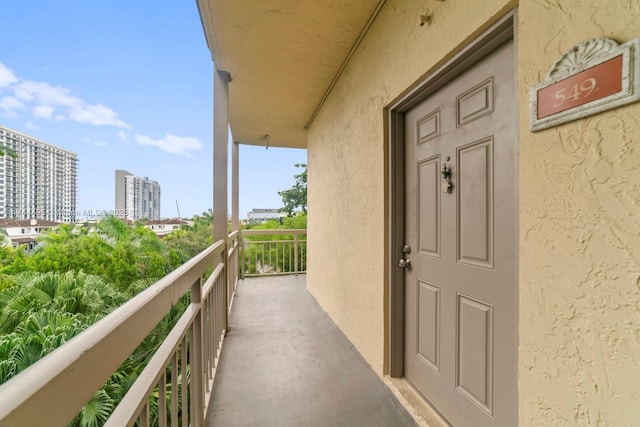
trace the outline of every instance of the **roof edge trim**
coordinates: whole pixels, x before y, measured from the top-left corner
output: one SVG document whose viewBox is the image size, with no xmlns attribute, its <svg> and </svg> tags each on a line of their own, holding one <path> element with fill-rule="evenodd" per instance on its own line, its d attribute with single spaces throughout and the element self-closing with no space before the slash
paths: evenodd
<svg viewBox="0 0 640 427">
<path fill-rule="evenodd" d="M 218 68 L 220 58 L 218 56 L 217 41 L 215 36 L 215 32 L 213 28 L 213 22 L 207 0 L 195 0 L 199 13 L 201 23 L 205 37 L 205 40 L 215 67 Z"/>
</svg>

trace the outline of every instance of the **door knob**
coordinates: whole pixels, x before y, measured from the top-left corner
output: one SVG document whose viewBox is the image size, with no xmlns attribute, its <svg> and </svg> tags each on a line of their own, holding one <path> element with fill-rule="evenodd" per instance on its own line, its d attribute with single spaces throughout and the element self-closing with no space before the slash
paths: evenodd
<svg viewBox="0 0 640 427">
<path fill-rule="evenodd" d="M 400 259 L 398 265 L 401 268 L 411 268 L 411 263 L 410 259 L 406 258 L 402 258 L 404 259 Z"/>
</svg>

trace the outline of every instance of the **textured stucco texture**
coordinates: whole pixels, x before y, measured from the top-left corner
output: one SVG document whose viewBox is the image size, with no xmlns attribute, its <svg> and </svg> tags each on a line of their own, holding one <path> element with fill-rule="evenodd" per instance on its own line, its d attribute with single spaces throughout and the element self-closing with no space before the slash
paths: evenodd
<svg viewBox="0 0 640 427">
<path fill-rule="evenodd" d="M 576 44 L 590 38 L 607 37 L 622 43 L 640 36 L 640 3 L 636 0 L 605 1 L 605 0 L 521 1 L 519 10 L 518 55 L 520 89 L 520 305 L 519 392 L 521 425 L 548 425 L 613 426 L 640 425 L 640 104 L 626 106 L 537 133 L 528 131 L 528 87 L 545 79 L 548 69 L 560 55 Z"/>
<path fill-rule="evenodd" d="M 556 58 L 577 43 L 593 37 L 610 37 L 621 43 L 640 36 L 640 3 L 636 0 L 523 0 L 518 5 L 516 39 L 520 127 L 519 202 L 519 363 L 518 372 L 520 425 L 637 425 L 640 421 L 640 104 L 626 106 L 536 133 L 528 131 L 529 87 L 543 80 Z M 308 289 L 379 375 L 383 374 L 385 343 L 385 161 L 383 108 L 483 29 L 517 4 L 499 0 L 454 0 L 443 2 L 407 0 L 388 0 L 309 130 L 308 146 L 309 180 L 309 238 Z M 431 25 L 419 26 L 420 17 L 428 9 L 433 13 Z"/>
</svg>

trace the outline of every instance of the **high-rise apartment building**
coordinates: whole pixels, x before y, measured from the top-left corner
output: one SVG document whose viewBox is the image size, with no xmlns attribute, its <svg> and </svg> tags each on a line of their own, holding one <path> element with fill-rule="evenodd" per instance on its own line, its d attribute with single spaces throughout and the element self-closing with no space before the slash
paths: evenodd
<svg viewBox="0 0 640 427">
<path fill-rule="evenodd" d="M 45 142 L 21 132 L 0 126 L 0 145 L 14 150 L 17 154 L 15 158 L 8 155 L 0 156 L 0 218 L 23 219 L 34 219 L 39 218 L 61 222 L 75 222 L 77 211 L 77 154 L 70 151 Z"/>
<path fill-rule="evenodd" d="M 160 201 L 161 191 L 160 186 L 157 182 L 145 177 L 136 176 L 125 170 L 115 170 L 115 210 L 118 217 L 131 220 L 146 219 L 151 219 L 155 220 L 160 219 Z"/>
</svg>

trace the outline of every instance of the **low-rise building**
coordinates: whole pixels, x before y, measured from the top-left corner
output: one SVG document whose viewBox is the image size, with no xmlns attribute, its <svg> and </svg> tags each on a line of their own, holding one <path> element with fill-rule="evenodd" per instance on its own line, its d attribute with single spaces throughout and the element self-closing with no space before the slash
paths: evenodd
<svg viewBox="0 0 640 427">
<path fill-rule="evenodd" d="M 145 222 L 144 226 L 152 230 L 157 236 L 162 237 L 169 233 L 170 233 L 181 228 L 182 226 L 189 225 L 189 222 L 182 220 L 178 218 L 168 218 L 170 219 L 154 220 L 150 220 Z"/>
<path fill-rule="evenodd" d="M 253 211 L 247 213 L 247 223 L 263 223 L 270 220 L 279 220 L 282 218 L 286 217 L 286 213 L 283 212 L 279 209 L 265 209 L 255 208 L 251 210 Z"/>
<path fill-rule="evenodd" d="M 61 223 L 44 219 L 35 219 L 17 220 L 2 218 L 0 218 L 0 229 L 6 233 L 6 236 L 12 246 L 16 247 L 20 245 L 25 245 L 27 250 L 33 249 L 37 244 L 37 237 L 41 236 L 46 231 L 58 227 Z"/>
</svg>

